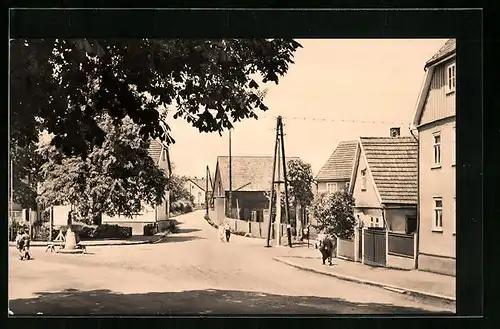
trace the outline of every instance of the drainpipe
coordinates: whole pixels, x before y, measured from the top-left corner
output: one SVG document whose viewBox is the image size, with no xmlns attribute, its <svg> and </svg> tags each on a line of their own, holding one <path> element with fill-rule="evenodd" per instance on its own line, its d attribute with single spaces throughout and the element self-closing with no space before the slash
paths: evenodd
<svg viewBox="0 0 500 329">
<path fill-rule="evenodd" d="M 419 163 L 420 155 L 420 151 L 419 146 L 418 139 L 413 133 L 414 130 L 419 130 L 412 123 L 409 127 L 409 129 L 411 134 L 417 142 L 417 227 L 416 229 L 417 233 L 416 246 L 415 265 L 415 269 L 419 269 L 419 256 L 420 232 L 420 161 Z"/>
</svg>

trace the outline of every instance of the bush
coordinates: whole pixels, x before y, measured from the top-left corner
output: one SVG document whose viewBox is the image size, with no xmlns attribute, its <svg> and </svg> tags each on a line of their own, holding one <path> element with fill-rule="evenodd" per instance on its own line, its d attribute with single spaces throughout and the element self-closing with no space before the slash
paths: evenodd
<svg viewBox="0 0 500 329">
<path fill-rule="evenodd" d="M 144 233 L 142 233 L 146 236 L 151 236 L 156 234 L 157 232 L 157 225 L 152 223 L 151 223 L 144 226 Z"/>
<path fill-rule="evenodd" d="M 311 207 L 312 215 L 317 219 L 318 223 L 315 227 L 320 231 L 329 235 L 337 236 L 343 239 L 350 239 L 354 234 L 354 229 L 356 222 L 353 211 L 355 201 L 351 194 L 345 189 L 332 194 L 322 193 L 317 195 Z"/>
</svg>

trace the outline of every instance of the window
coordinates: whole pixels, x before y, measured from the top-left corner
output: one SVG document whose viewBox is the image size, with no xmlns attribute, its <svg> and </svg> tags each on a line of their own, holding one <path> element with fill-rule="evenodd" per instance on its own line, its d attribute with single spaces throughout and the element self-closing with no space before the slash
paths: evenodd
<svg viewBox="0 0 500 329">
<path fill-rule="evenodd" d="M 454 166 L 456 161 L 456 127 L 453 127 L 452 145 L 452 166 Z"/>
<path fill-rule="evenodd" d="M 366 169 L 362 169 L 364 170 L 361 170 L 362 182 L 361 190 L 364 191 L 366 190 Z"/>
<path fill-rule="evenodd" d="M 374 220 L 372 216 L 370 222 L 370 227 L 374 227 Z"/>
<path fill-rule="evenodd" d="M 441 198 L 434 198 L 434 203 L 433 224 L 433 231 L 440 231 L 442 232 L 443 223 L 442 216 L 443 203 Z"/>
<path fill-rule="evenodd" d="M 434 163 L 433 161 L 434 166 L 440 166 L 441 162 L 441 137 L 440 133 L 435 133 L 433 136 L 433 141 L 434 159 Z"/>
<path fill-rule="evenodd" d="M 446 76 L 447 80 L 447 85 L 446 87 L 447 93 L 450 93 L 455 91 L 456 83 L 456 72 L 455 63 L 454 63 L 447 66 Z"/>
<path fill-rule="evenodd" d="M 337 191 L 337 183 L 327 183 L 327 192 L 329 193 L 333 193 Z"/>
<path fill-rule="evenodd" d="M 455 235 L 456 233 L 456 219 L 457 221 L 456 216 L 456 198 L 454 195 L 453 200 L 453 229 L 452 234 Z"/>
</svg>

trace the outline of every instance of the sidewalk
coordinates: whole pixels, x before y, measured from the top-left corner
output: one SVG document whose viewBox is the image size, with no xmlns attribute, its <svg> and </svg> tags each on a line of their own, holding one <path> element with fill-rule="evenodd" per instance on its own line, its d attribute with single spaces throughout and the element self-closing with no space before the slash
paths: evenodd
<svg viewBox="0 0 500 329">
<path fill-rule="evenodd" d="M 415 270 L 400 270 L 381 267 L 374 267 L 355 262 L 334 258 L 332 266 L 322 265 L 320 254 L 314 247 L 310 248 L 299 246 L 293 248 L 281 248 L 279 256 L 274 257 L 275 260 L 301 269 L 335 277 L 340 279 L 382 287 L 392 291 L 412 295 L 436 299 L 449 302 L 455 302 L 456 292 L 455 277 L 448 276 Z"/>
<path fill-rule="evenodd" d="M 156 235 L 152 236 L 133 236 L 128 239 L 113 239 L 91 240 L 83 240 L 79 243 L 82 245 L 89 246 L 107 246 L 130 245 L 135 245 L 153 243 L 157 240 L 163 238 Z M 31 247 L 46 247 L 50 243 L 56 243 L 58 242 L 38 241 L 31 241 L 30 244 Z M 16 246 L 15 242 L 11 241 L 9 243 L 10 248 Z"/>
</svg>

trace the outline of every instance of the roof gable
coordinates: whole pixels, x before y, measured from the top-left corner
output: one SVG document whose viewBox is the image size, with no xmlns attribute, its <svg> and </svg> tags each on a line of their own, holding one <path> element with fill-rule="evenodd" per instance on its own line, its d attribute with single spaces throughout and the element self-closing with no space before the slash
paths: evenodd
<svg viewBox="0 0 500 329">
<path fill-rule="evenodd" d="M 273 168 L 273 156 L 232 156 L 232 189 L 240 191 L 268 191 L 271 186 L 271 180 Z M 224 190 L 229 191 L 229 156 L 219 156 L 217 159 L 217 167 Z M 300 159 L 296 157 L 286 158 L 287 164 L 289 160 Z M 280 180 L 283 180 L 283 174 L 281 169 L 280 174 Z"/>
<path fill-rule="evenodd" d="M 355 162 L 358 143 L 357 141 L 341 141 L 335 150 L 320 170 L 315 179 L 317 181 L 342 180 L 350 180 L 352 175 Z"/>
<path fill-rule="evenodd" d="M 418 162 L 417 158 L 418 144 L 412 137 L 398 137 L 394 138 L 378 137 L 360 137 L 361 146 L 374 182 L 376 189 L 380 197 L 381 203 L 386 204 L 416 204 L 418 195 L 417 186 L 417 177 L 418 173 L 417 168 Z"/>
<path fill-rule="evenodd" d="M 443 59 L 455 53 L 456 51 L 456 40 L 454 39 L 450 39 L 446 41 L 446 43 L 426 62 L 425 66 L 426 68 L 437 63 Z"/>
<path fill-rule="evenodd" d="M 188 180 L 197 186 L 201 189 L 206 192 L 206 182 L 207 182 L 204 178 L 198 179 L 200 178 L 188 178 Z M 211 191 L 211 188 L 210 183 L 209 181 L 208 187 L 208 191 Z"/>
<path fill-rule="evenodd" d="M 171 167 L 170 156 L 169 152 L 168 147 L 164 145 L 159 141 L 155 139 L 151 140 L 150 145 L 148 151 L 149 155 L 153 160 L 155 164 L 171 173 Z M 162 159 L 162 152 L 166 152 L 166 159 L 164 162 Z"/>
<path fill-rule="evenodd" d="M 455 39 L 449 39 L 439 50 L 439 51 L 435 54 L 426 62 L 425 67 L 426 71 L 423 84 L 418 97 L 414 116 L 413 121 L 413 126 L 419 126 L 421 121 L 422 115 L 428 95 L 434 73 L 434 68 L 439 65 L 442 60 L 448 57 L 454 57 L 456 54 L 456 43 Z"/>
</svg>

